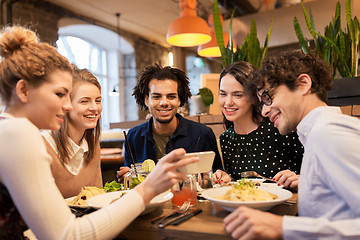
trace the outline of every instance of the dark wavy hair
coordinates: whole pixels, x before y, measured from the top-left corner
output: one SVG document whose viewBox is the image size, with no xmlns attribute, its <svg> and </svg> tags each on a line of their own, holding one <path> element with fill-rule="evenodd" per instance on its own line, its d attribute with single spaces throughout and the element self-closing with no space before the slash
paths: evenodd
<svg viewBox="0 0 360 240">
<path fill-rule="evenodd" d="M 57 146 L 59 154 L 59 158 L 62 163 L 68 163 L 70 154 L 72 150 L 71 145 L 69 138 L 69 126 L 68 128 L 69 120 L 69 111 L 65 118 L 63 123 L 58 131 L 52 131 L 52 135 Z M 88 151 L 84 154 L 84 158 L 85 164 L 88 164 L 93 157 L 96 149 L 96 145 L 100 143 L 99 142 L 101 131 L 101 117 L 99 117 L 95 128 L 90 129 L 86 129 L 83 135 L 82 139 L 85 139 L 88 145 Z M 73 73 L 73 90 L 70 95 L 71 100 L 72 99 L 75 91 L 77 90 L 77 87 L 84 83 L 89 83 L 95 85 L 101 93 L 101 86 L 96 77 L 92 74 L 90 70 L 86 69 L 79 69 L 76 65 L 72 65 L 74 70 Z"/>
<path fill-rule="evenodd" d="M 304 54 L 300 50 L 284 52 L 278 55 L 269 57 L 262 61 L 262 67 L 259 74 L 256 79 L 259 90 L 264 88 L 266 81 L 271 87 L 275 87 L 284 84 L 291 90 L 295 90 L 298 86 L 297 78 L 302 74 L 306 74 L 310 76 L 312 80 L 311 92 L 319 97 L 320 100 L 327 102 L 328 91 L 332 88 L 333 82 L 332 71 L 330 66 L 312 52 L 308 54 Z"/>
<path fill-rule="evenodd" d="M 148 110 L 148 108 L 145 104 L 145 97 L 149 95 L 149 83 L 152 79 L 161 80 L 165 80 L 169 79 L 174 81 L 178 83 L 178 94 L 180 101 L 180 107 L 184 105 L 188 102 L 189 97 L 191 97 L 191 93 L 189 87 L 189 80 L 185 73 L 182 70 L 168 66 L 164 67 L 155 63 L 153 66 L 149 66 L 144 69 L 137 81 L 137 83 L 133 90 L 133 95 L 136 99 L 136 103 L 139 105 L 142 110 Z"/>
<path fill-rule="evenodd" d="M 244 61 L 236 62 L 231 64 L 224 68 L 220 74 L 219 85 L 220 86 L 221 81 L 224 76 L 228 74 L 232 76 L 243 86 L 245 95 L 249 96 L 250 101 L 252 105 L 252 118 L 255 123 L 260 124 L 262 120 L 261 112 L 260 107 L 260 102 L 257 96 L 257 84 L 253 80 L 253 75 L 256 69 L 252 64 Z M 223 114 L 224 122 L 226 128 L 233 126 L 233 122 L 227 120 Z"/>
</svg>

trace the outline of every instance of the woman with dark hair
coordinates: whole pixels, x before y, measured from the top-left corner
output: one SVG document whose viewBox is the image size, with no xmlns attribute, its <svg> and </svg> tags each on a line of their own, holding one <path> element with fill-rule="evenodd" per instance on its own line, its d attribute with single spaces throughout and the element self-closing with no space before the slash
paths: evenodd
<svg viewBox="0 0 360 240">
<path fill-rule="evenodd" d="M 220 74 L 219 89 L 219 103 L 227 130 L 220 137 L 220 144 L 225 168 L 225 172 L 218 170 L 216 174 L 218 180 L 229 181 L 231 176 L 232 180 L 237 180 L 241 178 L 240 173 L 246 171 L 255 171 L 264 176 L 271 178 L 277 173 L 282 170 L 286 170 L 284 174 L 289 175 L 293 175 L 294 181 L 298 179 L 301 163 L 303 152 L 303 148 L 295 131 L 288 135 L 282 136 L 268 118 L 262 118 L 260 110 L 260 103 L 256 93 L 257 85 L 252 81 L 253 76 L 256 72 L 254 66 L 247 62 L 237 62 L 226 67 Z M 287 188 L 290 182 L 285 183 L 280 178 L 277 184 L 282 184 Z"/>
<path fill-rule="evenodd" d="M 79 194 L 83 186 L 90 186 L 103 187 L 100 163 L 100 145 L 99 141 L 101 128 L 100 116 L 102 109 L 101 98 L 101 87 L 95 76 L 88 69 L 79 69 L 73 64 L 74 68 L 72 90 L 70 96 L 73 109 L 66 114 L 63 123 L 58 131 L 54 131 L 46 130 L 41 133 L 46 140 L 47 151 L 52 156 L 53 160 L 51 166 L 52 172 L 56 183 L 64 198 L 75 196 Z"/>
</svg>

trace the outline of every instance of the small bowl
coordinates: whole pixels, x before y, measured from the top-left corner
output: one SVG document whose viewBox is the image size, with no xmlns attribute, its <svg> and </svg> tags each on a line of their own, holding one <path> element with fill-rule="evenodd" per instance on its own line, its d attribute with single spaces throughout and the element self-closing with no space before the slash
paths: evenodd
<svg viewBox="0 0 360 240">
<path fill-rule="evenodd" d="M 184 174 L 193 174 L 207 172 L 211 170 L 215 156 L 215 152 L 211 151 L 206 151 L 204 152 L 200 152 L 186 153 L 185 155 L 186 157 L 191 156 L 198 156 L 200 160 L 197 162 L 189 164 L 183 167 L 179 168 L 179 171 L 183 173 Z"/>
</svg>

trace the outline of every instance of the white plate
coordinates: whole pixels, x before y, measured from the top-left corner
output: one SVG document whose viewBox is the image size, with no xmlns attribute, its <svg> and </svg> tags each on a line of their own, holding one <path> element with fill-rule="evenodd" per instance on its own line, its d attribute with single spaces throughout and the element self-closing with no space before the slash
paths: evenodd
<svg viewBox="0 0 360 240">
<path fill-rule="evenodd" d="M 185 156 L 198 156 L 200 160 L 198 162 L 192 163 L 180 168 L 179 171 L 185 174 L 193 174 L 207 172 L 211 170 L 215 156 L 215 152 L 211 151 L 206 151 L 204 152 L 200 152 L 186 153 Z"/>
<path fill-rule="evenodd" d="M 217 204 L 226 210 L 231 212 L 240 206 L 246 206 L 251 208 L 255 208 L 261 210 L 267 210 L 274 206 L 282 203 L 292 197 L 292 193 L 289 191 L 278 187 L 266 186 L 260 186 L 257 188 L 277 195 L 279 198 L 269 201 L 261 201 L 251 202 L 233 201 L 217 199 L 222 196 L 229 190 L 233 187 L 229 186 L 225 186 L 227 187 L 215 188 L 202 191 L 202 196 L 207 199 Z"/>
<path fill-rule="evenodd" d="M 123 193 L 128 191 L 117 191 L 115 192 L 110 192 L 92 197 L 90 198 L 86 201 L 88 205 L 92 207 L 97 209 L 108 206 L 115 199 L 119 198 Z M 163 205 L 168 200 L 172 199 L 173 195 L 169 190 L 158 195 L 152 199 L 150 203 L 146 208 L 141 214 L 141 215 L 146 214 L 154 210 L 158 207 Z"/>
<path fill-rule="evenodd" d="M 278 186 L 277 183 L 262 183 L 261 186 L 267 187 L 282 188 L 283 188 L 283 185 Z"/>
<path fill-rule="evenodd" d="M 246 178 L 245 181 L 252 181 L 256 184 L 259 183 L 257 184 L 262 184 L 265 180 L 266 179 L 258 178 Z"/>
<path fill-rule="evenodd" d="M 65 200 L 69 207 L 82 208 L 86 209 L 84 208 L 89 208 L 89 206 L 87 205 L 73 205 L 68 203 L 73 200 L 76 196 L 72 196 L 74 197 L 66 198 Z"/>
</svg>

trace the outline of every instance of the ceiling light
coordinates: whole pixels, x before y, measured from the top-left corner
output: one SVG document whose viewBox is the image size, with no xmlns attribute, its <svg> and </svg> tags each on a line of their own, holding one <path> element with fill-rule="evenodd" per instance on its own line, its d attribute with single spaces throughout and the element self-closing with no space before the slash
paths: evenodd
<svg viewBox="0 0 360 240">
<path fill-rule="evenodd" d="M 221 57 L 221 54 L 220 49 L 217 42 L 215 34 L 213 19 L 213 14 L 211 14 L 208 19 L 208 20 L 210 27 L 211 37 L 211 41 L 202 45 L 199 46 L 197 52 L 200 56 L 205 57 Z M 229 34 L 225 32 L 223 33 L 224 43 L 226 47 L 229 42 Z M 236 51 L 236 47 L 233 40 L 233 48 L 234 52 Z M 223 18 L 220 14 L 221 23 L 223 22 Z"/>
<path fill-rule="evenodd" d="M 211 40 L 210 31 L 208 25 L 205 20 L 197 16 L 196 11 L 196 0 L 180 0 L 179 4 L 182 10 L 179 18 L 176 19 L 170 26 L 167 33 L 167 42 L 172 45 L 182 47 L 191 47 L 200 45 L 208 42 Z"/>
<path fill-rule="evenodd" d="M 117 84 L 115 85 L 114 86 L 112 91 L 108 93 L 109 96 L 113 96 L 114 97 L 119 96 L 119 93 L 116 89 Z"/>
</svg>

